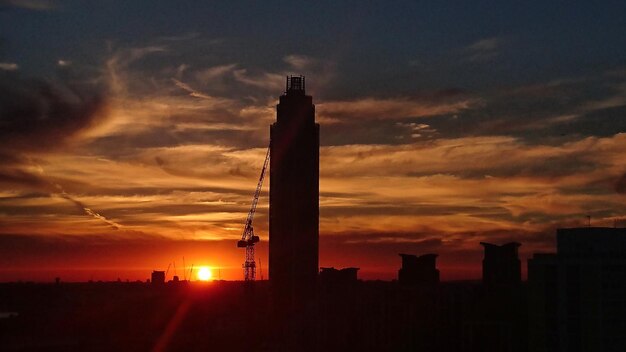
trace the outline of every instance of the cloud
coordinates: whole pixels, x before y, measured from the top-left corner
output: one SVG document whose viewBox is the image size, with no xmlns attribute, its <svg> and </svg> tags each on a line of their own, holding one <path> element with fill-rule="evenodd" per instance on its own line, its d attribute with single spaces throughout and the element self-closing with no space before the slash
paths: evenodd
<svg viewBox="0 0 626 352">
<path fill-rule="evenodd" d="M 208 99 L 212 99 L 213 98 L 208 95 L 193 89 L 189 85 L 182 82 L 176 79 L 172 79 L 176 86 L 188 92 L 190 96 L 198 98 Z"/>
<path fill-rule="evenodd" d="M 167 41 L 171 41 L 175 42 L 180 41 L 187 41 L 198 38 L 201 34 L 197 32 L 189 32 L 180 35 L 176 35 L 159 37 L 158 39 L 160 40 Z"/>
<path fill-rule="evenodd" d="M 479 231 L 523 229 L 537 231 L 547 226 L 562 226 L 570 221 L 573 226 L 588 213 L 592 213 L 599 223 L 608 224 L 616 217 L 623 216 L 626 209 L 620 195 L 614 192 L 615 181 L 623 176 L 625 146 L 623 133 L 609 138 L 587 138 L 560 146 L 530 145 L 509 137 L 485 137 L 454 140 L 437 139 L 411 144 L 391 146 L 371 146 L 359 145 L 323 148 L 320 160 L 322 164 L 320 186 L 323 193 L 343 192 L 342 196 L 322 196 L 319 203 L 322 209 L 321 228 L 326 231 L 348 227 L 356 231 L 416 230 L 425 225 L 434 227 L 443 232 L 457 232 L 469 229 Z"/>
<path fill-rule="evenodd" d="M 40 177 L 30 172 L 17 168 L 9 167 L 5 164 L 0 170 L 0 184 L 18 186 L 17 188 L 25 186 L 32 188 L 41 189 L 52 189 L 51 185 Z"/>
<path fill-rule="evenodd" d="M 79 132 L 94 124 L 97 119 L 103 116 L 103 112 L 106 106 L 106 90 L 101 86 L 89 84 L 67 83 L 58 81 L 23 79 L 17 75 L 0 75 L 0 124 L 2 128 L 0 132 L 0 148 L 15 150 L 43 150 L 61 147 Z"/>
<path fill-rule="evenodd" d="M 452 174 L 470 178 L 490 176 L 499 177 L 526 176 L 546 178 L 560 177 L 585 173 L 592 175 L 602 174 L 598 167 L 605 166 L 613 174 L 620 169 L 614 169 L 625 160 L 619 153 L 626 152 L 626 135 L 622 133 L 611 137 L 603 138 L 590 137 L 561 145 L 542 145 L 526 144 L 520 139 L 505 136 L 469 137 L 454 139 L 441 138 L 433 140 L 401 145 L 358 145 L 330 146 L 322 149 L 322 158 L 328 162 L 322 172 L 331 175 L 411 175 L 418 176 L 425 175 Z M 384 168 L 376 167 L 385 164 Z"/>
<path fill-rule="evenodd" d="M 626 119 L 621 118 L 626 112 L 626 91 L 623 77 L 615 76 L 591 76 L 587 77 L 567 77 L 561 79 L 493 91 L 477 92 L 473 94 L 480 103 L 472 105 L 467 109 L 454 113 L 420 119 L 409 122 L 426 123 L 439 132 L 440 137 L 448 138 L 468 136 L 482 136 L 507 135 L 522 139 L 529 143 L 561 143 L 587 136 L 596 136 L 607 137 L 626 130 Z"/>
<path fill-rule="evenodd" d="M 500 40 L 499 39 L 494 37 L 495 38 L 488 38 L 479 40 L 475 42 L 468 46 L 467 47 L 468 50 L 475 51 L 491 51 L 497 49 L 499 45 Z"/>
<path fill-rule="evenodd" d="M 26 9 L 30 10 L 41 11 L 54 10 L 57 6 L 56 1 L 50 0 L 0 0 L 0 8 L 5 7 L 13 7 Z"/>
<path fill-rule="evenodd" d="M 430 125 L 422 123 L 417 123 L 413 122 L 407 123 L 398 122 L 397 125 L 403 127 L 408 128 L 411 134 L 411 138 L 434 137 L 437 133 L 436 129 L 433 129 Z"/>
<path fill-rule="evenodd" d="M 280 92 L 284 87 L 285 78 L 283 75 L 272 73 L 266 72 L 262 72 L 256 75 L 250 74 L 247 69 L 238 69 L 233 71 L 234 76 L 237 81 L 244 84 L 265 90 L 275 92 Z"/>
<path fill-rule="evenodd" d="M 624 173 L 621 177 L 620 176 L 615 184 L 615 188 L 616 192 L 622 194 L 626 194 L 626 173 Z"/>
<path fill-rule="evenodd" d="M 68 194 L 63 188 L 63 187 L 58 184 L 53 185 L 61 192 L 59 196 L 73 203 L 88 215 L 109 225 L 115 230 L 118 230 L 121 226 L 121 225 L 103 216 L 89 208 L 83 203 Z"/>
<path fill-rule="evenodd" d="M 19 69 L 19 65 L 15 63 L 1 62 L 0 63 L 0 70 L 11 71 L 15 71 Z"/>
<path fill-rule="evenodd" d="M 129 69 L 132 64 L 149 55 L 156 53 L 163 53 L 168 51 L 167 46 L 157 45 L 153 45 L 151 46 L 123 48 L 115 50 L 105 63 L 105 68 L 107 75 L 107 79 L 110 89 L 116 93 L 124 93 L 134 81 L 125 75 L 130 75 L 130 71 Z M 110 50 L 112 50 L 112 44 L 109 43 Z"/>
<path fill-rule="evenodd" d="M 464 50 L 468 56 L 467 56 L 466 60 L 472 62 L 480 63 L 487 62 L 492 60 L 499 55 L 499 49 L 501 45 L 501 39 L 494 37 L 488 38 L 481 39 L 471 44 L 464 48 Z"/>
<path fill-rule="evenodd" d="M 294 70 L 301 71 L 309 69 L 317 63 L 316 59 L 303 55 L 299 55 L 293 54 L 284 57 L 283 60 L 284 61 L 291 66 Z"/>
<path fill-rule="evenodd" d="M 455 113 L 467 109 L 477 102 L 476 100 L 459 93 L 438 92 L 431 95 L 412 97 L 388 98 L 364 98 L 348 101 L 331 101 L 320 103 L 316 105 L 320 121 L 329 123 L 342 121 L 345 122 L 350 121 L 354 123 L 358 123 L 362 120 L 374 119 L 381 120 L 386 120 L 403 119 Z"/>
<path fill-rule="evenodd" d="M 228 74 L 232 74 L 234 70 L 237 66 L 237 64 L 227 64 L 215 66 L 195 72 L 195 76 L 198 80 L 202 82 L 207 83 L 211 82 Z"/>
</svg>

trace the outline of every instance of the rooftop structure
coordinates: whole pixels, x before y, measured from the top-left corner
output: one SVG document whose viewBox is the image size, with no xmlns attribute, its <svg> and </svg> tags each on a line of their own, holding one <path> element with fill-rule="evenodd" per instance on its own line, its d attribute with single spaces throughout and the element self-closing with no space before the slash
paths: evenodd
<svg viewBox="0 0 626 352">
<path fill-rule="evenodd" d="M 352 283 L 357 281 L 357 273 L 360 268 L 351 267 L 347 268 L 337 269 L 333 267 L 321 267 L 319 276 L 322 283 L 331 284 L 339 284 Z"/>
<path fill-rule="evenodd" d="M 164 284 L 165 282 L 165 271 L 153 271 L 151 275 L 151 283 L 154 284 Z"/>
<path fill-rule="evenodd" d="M 436 267 L 436 262 L 437 254 L 427 254 L 420 256 L 405 254 L 399 254 L 402 258 L 402 266 L 398 273 L 398 279 L 400 284 L 435 284 L 439 282 L 439 271 Z"/>
<path fill-rule="evenodd" d="M 479 243 L 484 246 L 484 258 L 482 263 L 483 269 L 483 283 L 488 286 L 499 285 L 521 284 L 521 263 L 518 256 L 518 249 L 522 244 L 515 242 L 507 243 L 503 245 L 499 245 L 483 242 Z"/>
</svg>

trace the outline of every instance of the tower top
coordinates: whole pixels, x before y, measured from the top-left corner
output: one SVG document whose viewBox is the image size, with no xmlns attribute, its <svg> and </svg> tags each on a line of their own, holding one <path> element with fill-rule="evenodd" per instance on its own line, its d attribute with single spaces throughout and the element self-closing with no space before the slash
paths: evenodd
<svg viewBox="0 0 626 352">
<path fill-rule="evenodd" d="M 305 77 L 301 75 L 297 76 L 287 76 L 286 79 L 286 89 L 285 94 L 291 95 L 292 94 L 300 94 L 304 95 L 305 93 Z"/>
</svg>

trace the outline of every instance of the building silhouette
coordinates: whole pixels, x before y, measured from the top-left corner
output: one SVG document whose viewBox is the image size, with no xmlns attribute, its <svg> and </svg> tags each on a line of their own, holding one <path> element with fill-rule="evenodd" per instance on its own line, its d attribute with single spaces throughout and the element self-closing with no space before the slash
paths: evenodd
<svg viewBox="0 0 626 352">
<path fill-rule="evenodd" d="M 289 76 L 286 81 L 286 92 L 280 96 L 277 108 L 277 121 L 270 126 L 270 163 L 269 276 L 274 296 L 281 301 L 281 307 L 288 308 L 298 304 L 314 293 L 318 274 L 319 208 L 319 125 L 315 121 L 315 107 L 310 96 L 305 93 L 305 78 L 301 76 Z"/>
<path fill-rule="evenodd" d="M 398 280 L 400 284 L 406 285 L 429 284 L 435 284 L 439 282 L 439 271 L 436 267 L 436 262 L 437 254 L 427 254 L 420 256 L 405 254 L 399 254 L 402 258 L 402 266 L 398 273 Z"/>
<path fill-rule="evenodd" d="M 495 244 L 480 242 L 484 247 L 484 258 L 482 263 L 483 271 L 482 282 L 488 286 L 511 285 L 516 285 L 521 283 L 521 263 L 518 256 L 518 249 L 521 244 L 516 242 L 511 242 L 500 246 Z"/>
<path fill-rule="evenodd" d="M 323 285 L 339 285 L 349 283 L 353 283 L 357 281 L 357 275 L 359 268 L 351 267 L 339 269 L 332 267 L 321 267 L 319 275 L 320 283 Z"/>
<path fill-rule="evenodd" d="M 151 275 L 151 283 L 156 285 L 165 283 L 165 271 L 153 271 Z"/>
<path fill-rule="evenodd" d="M 614 228 L 584 227 L 586 228 L 557 229 L 557 253 L 537 253 L 528 261 L 529 339 L 529 351 L 624 351 L 626 344 L 626 228 Z"/>
</svg>

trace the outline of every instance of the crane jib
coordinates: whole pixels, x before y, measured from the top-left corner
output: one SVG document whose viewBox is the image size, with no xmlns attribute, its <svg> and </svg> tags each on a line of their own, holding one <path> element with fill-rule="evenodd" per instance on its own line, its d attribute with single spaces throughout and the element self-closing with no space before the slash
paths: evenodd
<svg viewBox="0 0 626 352">
<path fill-rule="evenodd" d="M 260 195 L 270 155 L 270 145 L 268 147 L 261 173 L 253 198 L 252 204 L 246 220 L 241 239 L 237 243 L 237 247 L 242 248 L 246 248 L 246 255 L 244 265 L 243 263 L 245 281 L 254 281 L 256 274 L 256 265 L 254 257 L 254 245 L 261 240 L 260 238 L 254 234 L 254 230 L 252 225 L 254 216 Z"/>
<path fill-rule="evenodd" d="M 253 198 L 252 205 L 247 217 L 241 240 L 250 240 L 254 236 L 252 228 L 253 219 L 255 214 L 263 183 L 268 163 L 270 156 L 270 149 L 268 145 L 268 147 L 264 163 L 262 168 L 260 177 Z"/>
</svg>

